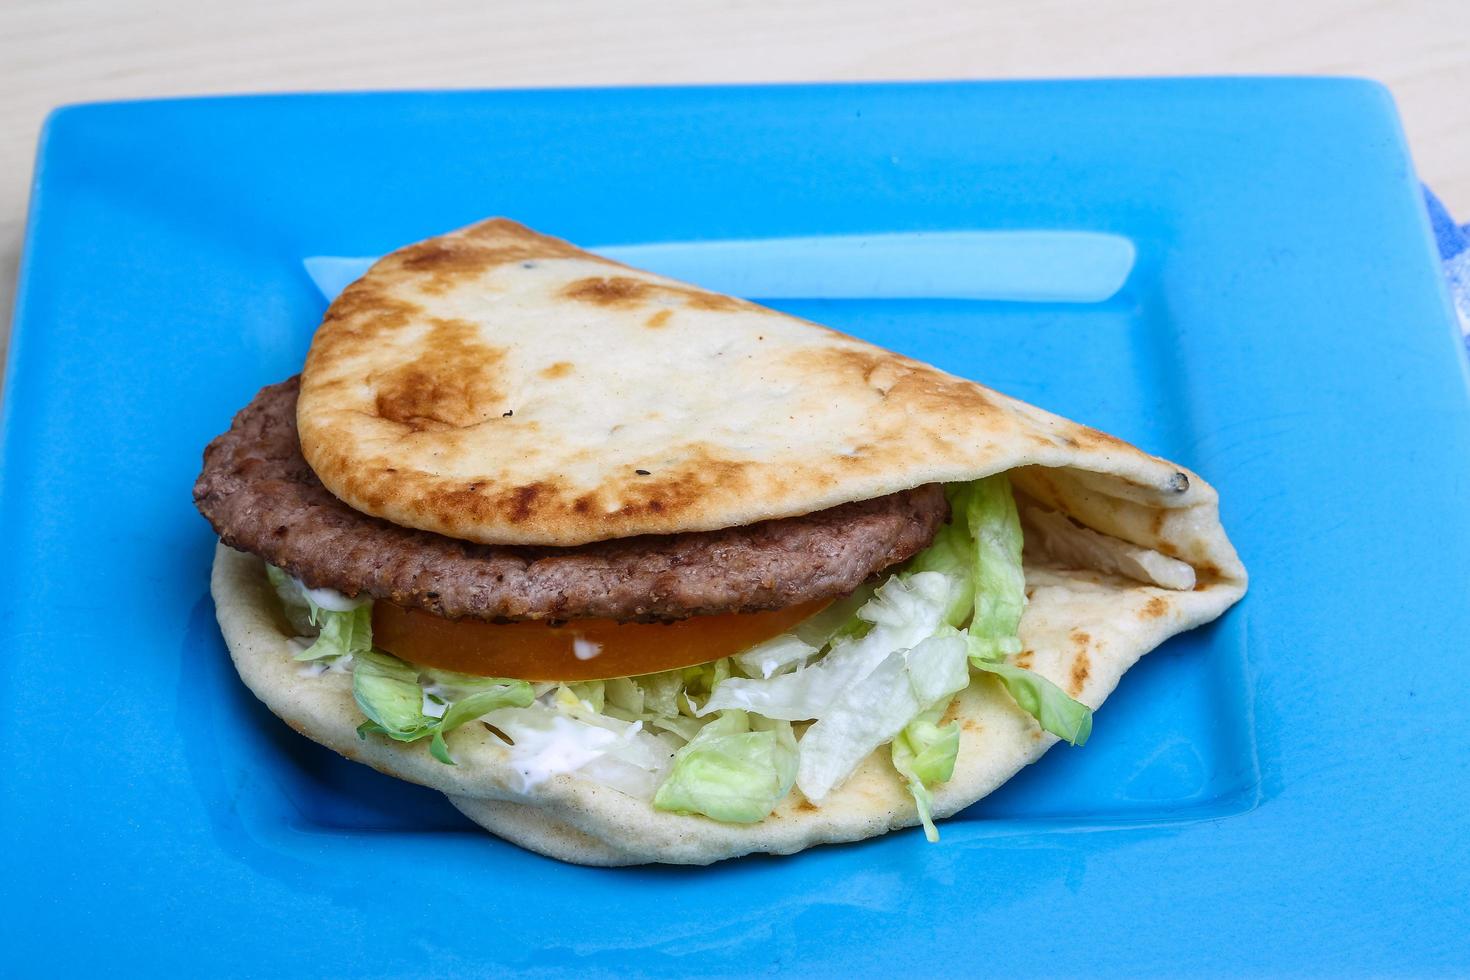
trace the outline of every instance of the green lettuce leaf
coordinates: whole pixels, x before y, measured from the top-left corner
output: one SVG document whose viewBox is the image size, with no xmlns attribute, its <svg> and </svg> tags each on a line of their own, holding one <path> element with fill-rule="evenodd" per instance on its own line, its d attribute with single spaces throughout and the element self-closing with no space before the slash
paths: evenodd
<svg viewBox="0 0 1470 980">
<path fill-rule="evenodd" d="M 802 667 L 829 645 L 839 640 L 862 638 L 873 625 L 856 614 L 874 594 L 874 585 L 865 583 L 852 593 L 836 600 L 789 631 L 754 646 L 732 658 L 733 666 L 747 677 L 765 679 L 793 668 Z"/>
<path fill-rule="evenodd" d="M 952 776 L 959 746 L 960 726 L 957 720 L 941 727 L 940 722 L 948 705 L 947 701 L 919 715 L 894 739 L 891 748 L 892 760 L 896 770 L 903 776 L 914 799 L 928 840 L 937 843 L 939 835 L 932 818 L 932 803 L 931 786 L 949 780 Z"/>
<path fill-rule="evenodd" d="M 644 705 L 643 711 L 649 716 L 677 716 L 681 713 L 680 697 L 684 689 L 684 676 L 682 670 L 670 670 L 631 679 L 642 694 Z"/>
<path fill-rule="evenodd" d="M 372 649 L 372 628 L 371 624 L 372 606 L 368 604 L 349 611 L 337 612 L 318 608 L 316 614 L 321 629 L 312 645 L 294 657 L 299 661 L 309 661 L 347 656 L 357 656 Z"/>
<path fill-rule="evenodd" d="M 791 633 L 800 640 L 820 649 L 839 640 L 862 638 L 872 627 L 872 623 L 857 614 L 875 594 L 876 586 L 872 583 L 864 583 L 847 596 L 836 599 L 825 608 L 794 627 Z"/>
<path fill-rule="evenodd" d="M 785 796 L 796 777 L 798 755 L 797 744 L 789 723 L 755 718 L 740 710 L 727 710 L 709 722 L 675 754 L 672 769 L 655 794 L 653 804 L 656 809 L 687 814 L 701 814 L 724 822 L 751 823 L 764 819 Z"/>
<path fill-rule="evenodd" d="M 793 631 L 778 635 L 751 647 L 732 658 L 735 665 L 741 673 L 749 677 L 765 679 L 793 668 L 802 667 L 821 651 L 821 646 L 806 642 Z"/>
<path fill-rule="evenodd" d="M 299 661 L 312 661 L 356 655 L 371 649 L 371 602 L 352 600 L 340 597 L 351 608 L 329 609 L 318 604 L 301 582 L 275 566 L 266 564 L 267 577 L 279 597 L 288 620 L 299 635 L 307 635 L 314 627 L 319 632 L 312 645 L 294 657 Z M 330 593 L 325 589 L 316 594 Z"/>
<path fill-rule="evenodd" d="M 267 564 L 266 569 L 268 579 L 279 599 L 287 619 L 297 635 L 305 636 L 318 626 L 317 616 L 319 609 L 306 593 L 299 582 L 283 570 L 273 565 Z"/>
<path fill-rule="evenodd" d="M 632 677 L 609 678 L 604 683 L 604 713 L 619 712 L 627 716 L 622 720 L 642 720 L 647 700 L 641 685 Z"/>
<path fill-rule="evenodd" d="M 923 572 L 937 572 L 945 575 L 950 590 L 943 621 L 955 628 L 963 627 L 973 616 L 976 578 L 976 548 L 967 517 L 968 501 L 975 493 L 975 484 L 947 484 L 945 491 L 951 507 L 951 521 L 940 528 L 930 545 L 911 558 L 900 573 L 907 576 Z"/>
<path fill-rule="evenodd" d="M 355 661 L 353 672 L 354 697 L 361 711 L 377 729 L 401 740 L 410 741 L 427 734 L 438 721 L 423 714 L 423 692 L 418 680 L 418 669 L 381 651 L 370 651 Z"/>
<path fill-rule="evenodd" d="M 1018 629 L 1026 601 L 1022 558 L 1023 536 L 1018 514 L 1008 479 L 1001 473 L 968 485 L 956 498 L 963 504 L 965 520 L 974 543 L 974 611 L 969 626 L 973 656 L 986 660 L 997 660 L 1021 652 Z"/>
<path fill-rule="evenodd" d="M 713 693 L 716 687 L 732 675 L 732 666 L 731 659 L 727 657 L 710 663 L 682 668 L 682 689 L 677 700 L 681 712 L 691 716 L 699 714 L 694 699 L 704 699 Z"/>
<path fill-rule="evenodd" d="M 997 675 L 1021 708 L 1036 718 L 1043 729 L 1076 746 L 1084 745 L 1092 731 L 1092 710 L 1069 696 L 1049 680 L 1029 670 L 1009 664 L 972 658 L 971 663 L 975 668 Z"/>
<path fill-rule="evenodd" d="M 628 722 L 644 722 L 649 728 L 672 733 L 685 741 L 692 739 L 705 722 L 682 713 L 680 702 L 684 683 L 682 671 L 670 671 L 652 675 L 609 679 L 604 682 L 604 705 L 602 710 L 607 716 Z"/>
<path fill-rule="evenodd" d="M 571 697 L 590 708 L 593 712 L 600 713 L 604 710 L 606 698 L 606 689 L 605 682 L 601 680 L 582 682 L 575 682 L 564 685 L 558 690 L 558 697 L 563 699 Z"/>
<path fill-rule="evenodd" d="M 355 701 L 368 720 L 358 727 L 359 738 L 378 732 L 403 743 L 430 737 L 430 753 L 442 763 L 454 765 L 444 737 L 451 730 L 501 707 L 529 705 L 535 697 L 530 685 L 522 680 L 477 677 L 444 671 L 422 670 L 381 651 L 370 649 L 354 656 L 353 691 Z M 427 687 L 421 683 L 421 676 L 428 681 Z"/>
<path fill-rule="evenodd" d="M 863 759 L 880 746 L 893 740 L 917 717 L 936 703 L 946 701 L 969 684 L 964 635 L 946 626 L 942 634 L 931 636 L 908 650 L 895 650 L 864 678 L 846 687 L 802 736 L 797 784 L 806 797 L 817 804 L 848 778 Z"/>
<path fill-rule="evenodd" d="M 945 627 L 943 620 L 951 589 L 946 576 L 933 571 L 904 577 L 892 575 L 855 614 L 870 627 L 863 636 L 850 635 L 833 642 L 831 650 L 820 661 L 796 671 L 765 678 L 732 676 L 721 682 L 701 710 L 701 714 L 733 709 L 751 711 L 768 718 L 795 721 L 823 717 L 837 698 L 874 671 L 891 654 L 913 648 Z"/>
<path fill-rule="evenodd" d="M 931 546 L 918 554 L 905 566 L 904 575 L 933 570 L 945 574 L 952 590 L 946 618 L 951 626 L 967 625 L 969 653 L 973 667 L 999 675 L 1013 698 L 1047 730 L 1076 745 L 1084 743 L 1091 728 L 1091 711 L 1040 676 L 1003 661 L 1022 650 L 1018 632 L 1026 601 L 1022 559 L 1023 533 L 1008 478 L 1001 473 L 972 483 L 946 486 L 952 514 L 951 522 L 942 528 Z"/>
</svg>

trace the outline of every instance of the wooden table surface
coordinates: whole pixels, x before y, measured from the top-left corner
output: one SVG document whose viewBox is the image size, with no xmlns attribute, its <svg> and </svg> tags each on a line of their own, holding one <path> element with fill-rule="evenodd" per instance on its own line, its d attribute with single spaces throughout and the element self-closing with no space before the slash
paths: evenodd
<svg viewBox="0 0 1470 980">
<path fill-rule="evenodd" d="M 205 93 L 400 88 L 606 85 L 650 83 L 1271 73 L 1362 75 L 1385 82 L 1397 98 L 1421 175 L 1463 220 L 1470 220 L 1470 0 L 951 0 L 811 0 L 780 3 L 731 0 L 283 0 L 0 0 L 0 337 L 8 320 L 36 139 L 47 110 L 71 102 Z"/>
</svg>

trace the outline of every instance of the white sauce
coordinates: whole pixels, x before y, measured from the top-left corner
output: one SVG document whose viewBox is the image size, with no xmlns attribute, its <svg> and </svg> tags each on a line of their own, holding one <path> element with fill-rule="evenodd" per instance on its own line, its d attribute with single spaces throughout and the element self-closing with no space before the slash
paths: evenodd
<svg viewBox="0 0 1470 980">
<path fill-rule="evenodd" d="M 493 710 L 482 719 L 515 740 L 508 750 L 518 786 L 513 787 L 519 792 L 525 792 L 557 775 L 576 771 L 604 754 L 619 738 L 613 731 L 584 724 L 556 714 L 539 712 L 533 715 L 519 708 Z"/>
<path fill-rule="evenodd" d="M 601 644 L 586 640 L 580 636 L 576 636 L 573 643 L 573 654 L 580 661 L 587 661 L 599 655 L 602 651 Z"/>
<path fill-rule="evenodd" d="M 298 579 L 296 584 L 310 601 L 319 607 L 332 612 L 350 612 L 372 602 L 371 596 L 364 595 L 356 597 L 349 597 L 336 590 L 328 588 L 307 589 Z"/>
<path fill-rule="evenodd" d="M 425 716 L 437 719 L 442 718 L 449 706 L 444 700 L 436 700 L 430 696 L 430 691 L 424 690 L 421 696 L 421 711 Z"/>
</svg>

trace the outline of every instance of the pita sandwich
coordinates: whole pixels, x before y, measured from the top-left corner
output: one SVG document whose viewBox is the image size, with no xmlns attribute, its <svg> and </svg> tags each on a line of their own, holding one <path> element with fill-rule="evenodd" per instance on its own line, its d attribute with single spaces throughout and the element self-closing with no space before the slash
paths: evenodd
<svg viewBox="0 0 1470 980">
<path fill-rule="evenodd" d="M 1215 491 L 1197 475 L 1103 433 L 814 323 L 612 262 L 500 218 L 402 248 L 380 260 L 329 307 L 299 378 L 267 387 L 208 448 L 194 498 L 221 537 L 211 582 L 221 628 L 240 677 L 270 709 L 303 735 L 386 773 L 443 791 L 464 814 L 504 840 L 581 864 L 708 863 L 753 852 L 787 853 L 919 825 L 935 840 L 937 822 L 990 793 L 1059 740 L 1085 743 L 1096 710 L 1136 659 L 1172 635 L 1214 619 L 1243 595 L 1247 577 L 1219 522 Z"/>
</svg>

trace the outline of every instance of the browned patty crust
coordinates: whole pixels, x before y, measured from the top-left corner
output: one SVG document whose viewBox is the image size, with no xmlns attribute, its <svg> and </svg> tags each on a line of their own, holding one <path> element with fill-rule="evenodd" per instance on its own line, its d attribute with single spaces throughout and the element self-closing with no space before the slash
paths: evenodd
<svg viewBox="0 0 1470 980">
<path fill-rule="evenodd" d="M 774 609 L 848 593 L 872 574 L 904 560 L 928 544 L 949 513 L 940 485 L 935 484 L 805 515 L 714 531 L 634 537 L 565 548 L 482 545 L 402 527 L 354 510 L 327 491 L 302 457 L 296 427 L 297 378 L 266 387 L 204 451 L 204 466 L 194 488 L 195 504 L 227 545 L 259 555 L 314 587 L 329 587 L 353 596 L 362 593 L 448 618 L 509 619 L 668 619 L 715 613 Z"/>
</svg>

